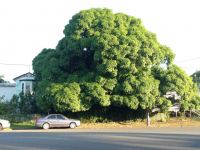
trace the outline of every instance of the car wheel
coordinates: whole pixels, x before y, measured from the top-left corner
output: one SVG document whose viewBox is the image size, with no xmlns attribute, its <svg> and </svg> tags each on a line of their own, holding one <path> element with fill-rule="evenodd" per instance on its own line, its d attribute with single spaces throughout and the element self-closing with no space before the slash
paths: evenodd
<svg viewBox="0 0 200 150">
<path fill-rule="evenodd" d="M 74 123 L 70 123 L 70 126 L 68 126 L 72 129 L 76 128 L 76 124 Z"/>
<path fill-rule="evenodd" d="M 43 125 L 43 129 L 47 130 L 47 129 L 51 128 L 50 127 L 49 123 L 44 123 Z"/>
<path fill-rule="evenodd" d="M 0 131 L 3 130 L 3 127 L 1 123 L 0 126 Z"/>
</svg>

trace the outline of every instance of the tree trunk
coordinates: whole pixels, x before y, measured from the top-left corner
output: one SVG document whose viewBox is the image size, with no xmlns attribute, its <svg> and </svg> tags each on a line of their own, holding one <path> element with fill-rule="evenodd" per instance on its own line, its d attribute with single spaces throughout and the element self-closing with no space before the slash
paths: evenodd
<svg viewBox="0 0 200 150">
<path fill-rule="evenodd" d="M 189 117 L 191 118 L 192 116 L 192 110 L 190 109 Z"/>
<path fill-rule="evenodd" d="M 177 111 L 175 111 L 175 117 L 177 117 Z"/>
<path fill-rule="evenodd" d="M 150 126 L 150 118 L 149 114 L 149 110 L 148 108 L 146 113 L 147 119 L 147 126 Z"/>
</svg>

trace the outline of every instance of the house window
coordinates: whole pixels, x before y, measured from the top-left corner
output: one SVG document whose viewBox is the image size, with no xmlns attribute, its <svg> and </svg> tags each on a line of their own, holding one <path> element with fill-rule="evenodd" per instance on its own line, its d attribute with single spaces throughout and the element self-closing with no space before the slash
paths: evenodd
<svg viewBox="0 0 200 150">
<path fill-rule="evenodd" d="M 24 83 L 22 83 L 22 92 L 24 92 Z"/>
<path fill-rule="evenodd" d="M 31 92 L 31 88 L 30 90 L 31 86 L 29 81 L 28 83 L 27 81 L 26 86 L 25 92 L 27 93 Z"/>
</svg>

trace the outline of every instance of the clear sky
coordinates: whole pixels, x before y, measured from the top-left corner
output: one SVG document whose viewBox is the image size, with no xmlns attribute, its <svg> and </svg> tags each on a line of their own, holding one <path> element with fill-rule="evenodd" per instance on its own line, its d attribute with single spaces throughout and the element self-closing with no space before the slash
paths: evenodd
<svg viewBox="0 0 200 150">
<path fill-rule="evenodd" d="M 200 0 L 1 0 L 0 3 L 0 75 L 4 75 L 4 79 L 9 81 L 18 76 L 33 70 L 28 65 L 32 65 L 32 59 L 44 48 L 55 48 L 59 40 L 64 36 L 63 33 L 64 26 L 66 25 L 73 15 L 84 9 L 95 8 L 107 8 L 112 9 L 114 13 L 121 12 L 141 19 L 145 27 L 150 31 L 156 33 L 159 42 L 168 46 L 173 50 L 176 55 L 175 62 L 178 65 L 189 74 L 191 74 L 200 69 Z M 24 65 L 7 65 L 9 64 L 26 64 Z"/>
</svg>

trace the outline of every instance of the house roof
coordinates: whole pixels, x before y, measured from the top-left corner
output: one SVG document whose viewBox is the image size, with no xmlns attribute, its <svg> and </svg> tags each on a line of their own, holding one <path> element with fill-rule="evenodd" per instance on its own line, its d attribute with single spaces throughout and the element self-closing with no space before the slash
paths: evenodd
<svg viewBox="0 0 200 150">
<path fill-rule="evenodd" d="M 0 83 L 0 87 L 15 87 L 17 85 L 14 83 Z"/>
<path fill-rule="evenodd" d="M 24 74 L 23 74 L 13 79 L 15 81 L 21 78 L 26 77 L 33 77 L 35 76 L 31 73 L 29 72 Z"/>
</svg>

